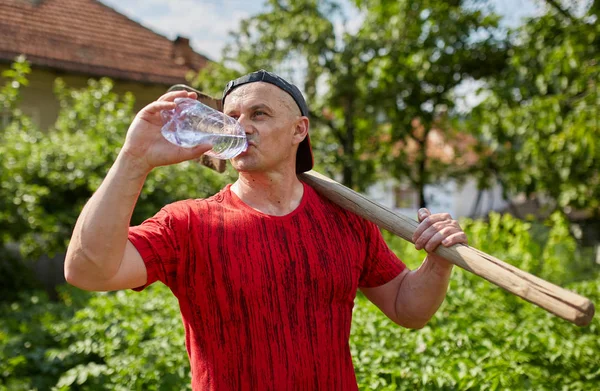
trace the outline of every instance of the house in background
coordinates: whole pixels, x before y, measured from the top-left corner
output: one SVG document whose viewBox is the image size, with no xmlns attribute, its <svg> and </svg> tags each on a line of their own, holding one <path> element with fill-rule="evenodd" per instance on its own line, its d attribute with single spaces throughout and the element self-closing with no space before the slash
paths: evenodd
<svg viewBox="0 0 600 391">
<path fill-rule="evenodd" d="M 474 178 L 467 178 L 462 182 L 452 179 L 438 181 L 434 184 L 426 185 L 424 189 L 425 202 L 432 213 L 447 212 L 451 214 L 453 218 L 486 216 L 490 211 L 504 211 L 508 205 L 502 194 L 502 188 L 498 183 L 488 190 L 480 190 Z M 435 161 L 465 168 L 473 166 L 477 162 L 478 156 L 469 148 L 475 144 L 475 140 L 471 135 L 457 133 L 451 140 L 442 129 L 434 128 L 427 134 L 426 151 L 428 161 Z M 416 213 L 419 208 L 419 200 L 418 191 L 408 183 L 392 179 L 387 179 L 376 183 L 368 188 L 365 193 L 368 198 L 379 203 L 396 212 L 407 216 L 416 219 Z M 418 146 L 414 140 L 410 139 L 408 143 L 397 142 L 394 149 L 406 151 L 408 159 L 414 159 Z M 418 120 L 413 120 L 413 128 L 418 131 L 420 125 Z"/>
<path fill-rule="evenodd" d="M 115 92 L 131 91 L 136 98 L 136 111 L 163 94 L 170 85 L 186 82 L 187 73 L 202 69 L 209 61 L 206 57 L 193 51 L 187 38 L 179 37 L 172 41 L 148 29 L 96 0 L 1 0 L 0 5 L 0 72 L 8 68 L 18 55 L 24 54 L 32 66 L 29 86 L 23 89 L 22 110 L 34 120 L 43 130 L 54 124 L 59 110 L 59 104 L 53 93 L 53 82 L 58 77 L 62 77 L 69 87 L 84 87 L 89 78 L 111 77 L 115 82 Z"/>
</svg>

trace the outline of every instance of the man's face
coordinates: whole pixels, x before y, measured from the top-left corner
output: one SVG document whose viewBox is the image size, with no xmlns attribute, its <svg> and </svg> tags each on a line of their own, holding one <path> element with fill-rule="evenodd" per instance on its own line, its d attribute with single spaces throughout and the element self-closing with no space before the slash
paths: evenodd
<svg viewBox="0 0 600 391">
<path fill-rule="evenodd" d="M 276 86 L 263 82 L 254 82 L 235 88 L 226 98 L 224 104 L 224 113 L 238 120 L 245 130 L 249 141 L 248 150 L 231 160 L 233 167 L 238 171 L 244 171 L 265 172 L 275 170 L 284 170 L 290 167 L 295 170 L 295 159 L 297 146 L 304 138 L 308 129 L 308 118 L 302 117 L 299 109 L 290 95 Z"/>
</svg>

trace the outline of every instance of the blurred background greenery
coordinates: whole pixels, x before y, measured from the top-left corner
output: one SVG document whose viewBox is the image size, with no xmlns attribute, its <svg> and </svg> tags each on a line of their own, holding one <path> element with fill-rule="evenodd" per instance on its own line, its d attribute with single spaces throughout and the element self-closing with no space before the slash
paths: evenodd
<svg viewBox="0 0 600 391">
<path fill-rule="evenodd" d="M 347 7 L 333 1 L 271 1 L 258 13 L 241 21 L 222 57 L 188 76 L 188 83 L 218 97 L 227 79 L 260 68 L 275 69 L 300 83 L 311 108 L 311 133 L 317 169 L 360 191 L 387 178 L 410 184 L 417 194 L 417 205 L 426 205 L 425 187 L 452 178 L 459 183 L 473 177 L 481 190 L 499 184 L 510 207 L 518 197 L 534 201 L 538 207 L 533 215 L 494 213 L 461 221 L 473 246 L 543 278 L 599 301 L 598 250 L 600 231 L 600 97 L 597 90 L 600 79 L 600 1 L 540 1 L 540 12 L 514 28 L 507 28 L 484 0 L 458 1 L 353 1 L 349 5 L 362 16 L 358 25 L 343 24 Z M 90 78 L 85 86 L 70 86 L 61 78 L 54 79 L 54 93 L 60 108 L 52 125 L 43 128 L 22 105 L 29 83 L 39 71 L 26 57 L 17 57 L 3 73 L 0 100 L 3 116 L 0 138 L 0 390 L 168 390 L 189 388 L 189 369 L 177 303 L 165 287 L 158 285 L 141 294 L 126 292 L 90 294 L 40 278 L 40 262 L 64 254 L 75 219 L 112 164 L 137 107 L 135 94 L 118 90 L 110 78 Z M 455 270 L 446 302 L 428 326 L 415 332 L 394 326 L 359 294 L 356 301 L 351 347 L 361 390 L 600 390 L 599 321 L 579 329 L 461 270 Z M 174 200 L 209 196 L 236 177 L 231 168 L 222 176 L 194 162 L 156 169 L 147 180 L 131 224 L 137 224 Z M 385 233 L 390 247 L 413 268 L 425 257 L 404 241 Z M 447 143 L 457 146 L 451 159 L 438 159 L 429 152 L 432 132 L 442 132 Z M 468 83 L 477 102 L 467 108 L 461 104 L 457 89 Z"/>
</svg>

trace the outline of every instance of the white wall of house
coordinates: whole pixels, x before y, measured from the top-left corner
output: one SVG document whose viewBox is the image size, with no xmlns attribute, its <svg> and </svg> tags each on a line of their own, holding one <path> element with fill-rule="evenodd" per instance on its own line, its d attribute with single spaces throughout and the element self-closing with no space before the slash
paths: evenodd
<svg viewBox="0 0 600 391">
<path fill-rule="evenodd" d="M 403 194 L 404 198 L 401 202 L 398 198 L 397 189 L 397 181 L 389 179 L 391 180 L 379 181 L 368 188 L 364 193 L 366 197 L 396 212 L 412 218 L 416 218 L 416 212 L 418 211 L 416 193 L 412 192 L 409 190 Z"/>
<path fill-rule="evenodd" d="M 454 179 L 438 184 L 425 186 L 425 197 L 428 207 L 433 213 L 448 212 L 455 218 L 470 217 L 477 199 L 478 189 L 474 180 L 468 180 L 463 184 L 458 184 Z M 399 213 L 415 219 L 418 208 L 418 200 L 416 192 L 406 187 L 399 186 L 394 179 L 378 182 L 367 189 L 365 196 Z M 491 211 L 505 208 L 508 204 L 503 200 L 501 187 L 497 185 L 491 189 L 484 191 L 475 217 L 484 215 Z"/>
<path fill-rule="evenodd" d="M 458 190 L 460 191 L 454 193 L 454 214 L 459 217 L 466 216 L 470 216 L 476 201 L 478 192 L 477 185 L 475 180 L 469 180 Z M 506 208 L 508 204 L 504 198 L 502 192 L 502 188 L 497 182 L 491 189 L 483 192 L 478 209 L 473 217 L 476 217 L 488 214 L 491 211 L 498 211 Z"/>
</svg>

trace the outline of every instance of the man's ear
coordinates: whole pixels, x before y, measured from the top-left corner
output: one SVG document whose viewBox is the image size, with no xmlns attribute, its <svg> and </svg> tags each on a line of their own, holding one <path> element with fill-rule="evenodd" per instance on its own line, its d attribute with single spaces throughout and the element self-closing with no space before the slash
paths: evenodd
<svg viewBox="0 0 600 391">
<path fill-rule="evenodd" d="M 296 123 L 294 135 L 298 140 L 298 144 L 299 143 L 305 138 L 308 133 L 309 128 L 310 124 L 308 117 L 304 116 L 300 116 L 302 117 L 299 117 Z"/>
</svg>

